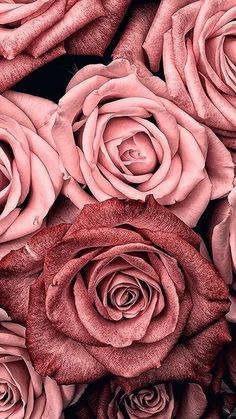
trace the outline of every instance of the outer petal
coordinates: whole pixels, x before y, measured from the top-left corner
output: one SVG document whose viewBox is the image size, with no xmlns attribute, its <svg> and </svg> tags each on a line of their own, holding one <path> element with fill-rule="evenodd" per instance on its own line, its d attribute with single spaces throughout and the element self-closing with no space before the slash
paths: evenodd
<svg viewBox="0 0 236 419">
<path fill-rule="evenodd" d="M 164 381 L 179 380 L 190 381 L 204 384 L 205 385 L 209 383 L 211 379 L 209 372 L 210 368 L 214 365 L 216 355 L 226 342 L 231 340 L 228 329 L 227 322 L 223 319 L 213 324 L 196 335 L 182 343 L 180 343 L 173 349 L 160 368 L 151 370 L 135 378 L 126 379 L 119 377 L 117 380 L 127 392 L 132 392 L 135 388 L 153 384 L 157 381 Z M 204 364 L 202 361 L 204 355 Z M 207 346 L 208 351 L 205 350 Z"/>
<path fill-rule="evenodd" d="M 142 228 L 154 231 L 161 231 L 176 232 L 177 235 L 183 238 L 197 248 L 200 244 L 200 239 L 192 230 L 165 208 L 157 203 L 157 201 L 151 196 L 146 198 L 146 202 L 129 200 L 125 201 L 120 201 L 114 198 L 101 203 L 88 206 L 85 206 L 81 212 L 80 216 L 68 232 L 67 237 L 73 237 L 74 232 L 83 228 L 90 229 L 92 228 L 117 226 L 128 223 L 137 228 Z"/>
<path fill-rule="evenodd" d="M 31 239 L 26 246 L 18 250 L 11 252 L 0 261 L 0 272 L 1 284 L 0 303 L 7 308 L 7 311 L 14 320 L 22 322 L 26 319 L 28 308 L 29 289 L 31 284 L 37 279 L 43 267 L 43 262 L 46 250 L 63 237 L 69 226 L 66 224 L 62 224 L 57 226 L 45 229 L 41 231 Z M 19 299 L 19 294 L 21 295 L 20 300 Z"/>
<path fill-rule="evenodd" d="M 75 382 L 85 383 L 99 378 L 106 374 L 106 369 L 89 354 L 84 347 L 77 342 L 63 335 L 54 328 L 47 318 L 44 305 L 45 295 L 43 280 L 39 280 L 31 289 L 30 298 L 35 303 L 30 305 L 27 320 L 27 344 L 33 364 L 37 372 L 44 376 L 49 375 L 59 383 L 69 384 Z M 42 344 L 42 330 L 44 330 L 43 338 L 46 344 Z"/>
</svg>

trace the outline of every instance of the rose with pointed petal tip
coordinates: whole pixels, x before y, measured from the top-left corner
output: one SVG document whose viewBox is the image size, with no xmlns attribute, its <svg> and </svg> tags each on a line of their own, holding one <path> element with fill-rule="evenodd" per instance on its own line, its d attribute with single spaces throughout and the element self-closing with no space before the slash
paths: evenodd
<svg viewBox="0 0 236 419">
<path fill-rule="evenodd" d="M 157 96 L 141 83 L 137 75 L 135 66 L 131 66 L 127 60 L 116 60 L 107 66 L 99 64 L 87 66 L 75 74 L 68 86 L 66 93 L 59 103 L 56 119 L 52 132 L 61 160 L 65 180 L 64 193 L 80 208 L 86 203 L 92 203 L 95 197 L 100 202 L 112 197 L 144 200 L 147 195 L 152 194 L 158 202 L 169 207 L 175 214 L 190 226 L 195 225 L 211 199 L 223 196 L 232 188 L 233 176 L 233 163 L 229 152 L 211 130 L 198 123 L 168 100 Z M 84 186 L 89 187 L 89 194 L 84 190 Z"/>
<path fill-rule="evenodd" d="M 37 231 L 42 225 L 47 214 L 57 197 L 61 189 L 63 181 L 59 165 L 59 159 L 50 132 L 50 123 L 46 122 L 55 111 L 56 105 L 48 100 L 14 92 L 8 92 L 0 98 L 0 243 L 22 238 Z"/>
<path fill-rule="evenodd" d="M 25 1 L 13 0 L 11 1 L 0 1 L 0 91 L 4 91 L 35 69 L 65 53 L 64 44 L 64 40 L 82 28 L 86 27 L 92 21 L 104 15 L 105 11 L 101 0 L 61 0 L 29 0 Z"/>
<path fill-rule="evenodd" d="M 227 315 L 227 319 L 232 322 L 236 322 L 236 243 L 236 177 L 234 183 L 234 187 L 225 199 L 221 199 L 214 204 L 209 217 L 209 238 L 212 251 L 212 256 L 214 264 L 221 275 L 230 288 L 231 294 L 230 298 L 231 300 L 231 307 L 230 311 Z M 236 163 L 236 153 L 232 153 L 233 159 Z"/>
<path fill-rule="evenodd" d="M 235 32 L 236 26 L 236 4 L 234 0 L 184 0 L 178 1 L 162 0 L 152 25 L 143 45 L 144 49 L 147 53 L 152 70 L 157 71 L 162 57 L 168 93 L 176 103 L 194 117 L 208 125 L 218 133 L 226 145 L 236 149 L 236 101 L 235 97 L 236 87 L 236 56 L 235 52 L 236 46 Z"/>
<path fill-rule="evenodd" d="M 172 379 L 189 379 L 201 382 L 209 379 L 208 374 L 217 353 L 229 338 L 225 314 L 229 306 L 227 287 L 209 262 L 201 254 L 201 239 L 174 215 L 155 201 L 153 197 L 149 197 L 146 202 L 113 199 L 97 204 L 85 206 L 73 224 L 61 224 L 44 229 L 34 236 L 24 247 L 5 256 L 0 262 L 0 304 L 6 307 L 12 318 L 27 325 L 27 345 L 36 370 L 43 375 L 49 375 L 60 383 L 88 382 L 110 373 L 121 376 L 133 377 L 154 368 L 160 380 L 167 379 L 171 375 Z"/>
<path fill-rule="evenodd" d="M 29 355 L 25 345 L 25 328 L 18 324 L 11 322 L 9 318 L 4 311 L 0 308 L 0 410 L 0 418 L 7 418 L 28 419 L 33 418 L 64 419 L 63 410 L 69 405 L 76 402 L 84 391 L 87 385 L 78 385 L 58 386 L 56 382 L 48 377 L 42 378 L 35 371 L 31 363 Z"/>
<path fill-rule="evenodd" d="M 200 419 L 204 417 L 217 419 L 221 418 L 219 409 L 215 401 L 210 405 L 207 394 L 200 385 L 193 383 L 187 383 L 179 382 L 173 383 L 169 382 L 157 383 L 143 387 L 127 392 L 118 385 L 115 380 L 111 379 L 103 382 L 96 382 L 90 385 L 77 404 L 70 407 L 65 411 L 65 418 L 93 419 L 95 417 L 99 419 L 142 419 L 146 418 L 161 419 Z M 207 412 L 209 416 L 204 416 Z M 210 417 L 210 413 L 215 414 Z"/>
</svg>

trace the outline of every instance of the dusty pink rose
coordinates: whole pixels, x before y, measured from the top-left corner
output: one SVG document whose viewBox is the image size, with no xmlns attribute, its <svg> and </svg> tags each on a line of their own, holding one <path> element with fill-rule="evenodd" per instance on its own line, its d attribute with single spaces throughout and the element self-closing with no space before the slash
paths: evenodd
<svg viewBox="0 0 236 419">
<path fill-rule="evenodd" d="M 77 385 L 60 386 L 53 380 L 48 377 L 43 378 L 38 375 L 32 366 L 28 352 L 25 345 L 25 328 L 18 324 L 12 323 L 4 311 L 0 308 L 0 418 L 6 418 L 29 419 L 38 418 L 47 419 L 60 419 L 64 418 L 63 411 L 65 407 L 77 401 L 87 386 Z"/>
<path fill-rule="evenodd" d="M 25 1 L 15 0 L 2 0 L 0 6 L 0 91 L 4 91 L 36 68 L 66 52 L 63 45 L 65 39 L 94 20 L 106 14 L 101 0 L 29 0 Z"/>
<path fill-rule="evenodd" d="M 209 235 L 212 252 L 212 257 L 215 265 L 219 272 L 231 289 L 231 309 L 227 316 L 229 321 L 236 322 L 236 243 L 236 177 L 234 183 L 235 185 L 227 197 L 216 202 L 210 215 L 209 224 Z M 234 153 L 233 157 L 236 163 L 236 156 Z"/>
<path fill-rule="evenodd" d="M 182 0 L 178 1 L 168 0 L 162 0 L 143 46 L 148 56 L 150 65 L 154 72 L 159 68 L 160 61 L 162 57 L 166 82 L 169 95 L 177 104 L 193 116 L 210 126 L 220 134 L 225 143 L 236 148 L 235 138 L 236 134 L 236 100 L 235 96 L 236 86 L 235 70 L 236 60 L 236 42 L 235 37 L 236 21 L 236 5 L 235 0 Z"/>
<path fill-rule="evenodd" d="M 142 419 L 146 418 L 155 419 L 200 419 L 204 418 L 219 419 L 221 418 L 219 409 L 215 400 L 210 407 L 203 388 L 199 384 L 178 382 L 174 383 L 168 382 L 158 383 L 131 390 L 127 392 L 116 384 L 115 380 L 112 379 L 107 381 L 99 382 L 90 385 L 78 403 L 67 409 L 65 413 L 66 418 L 91 419 L 95 418 L 100 419 Z M 209 416 L 204 416 L 207 412 Z"/>
<path fill-rule="evenodd" d="M 68 86 L 65 96 L 60 100 L 55 123 L 52 132 L 61 159 L 65 182 L 64 192 L 79 208 L 95 199 L 102 201 L 111 197 L 139 199 L 143 200 L 151 193 L 160 204 L 168 206 L 175 214 L 189 225 L 194 226 L 205 209 L 210 199 L 214 199 L 223 196 L 232 188 L 233 176 L 233 163 L 229 152 L 210 129 L 200 124 L 168 100 L 157 96 L 141 83 L 137 75 L 135 66 L 131 66 L 127 60 L 116 60 L 106 67 L 100 64 L 86 66 L 74 76 Z M 88 194 L 83 190 L 86 185 L 89 189 Z"/>
<path fill-rule="evenodd" d="M 56 105 L 46 100 L 28 95 L 12 92 L 8 92 L 0 98 L 0 243 L 20 238 L 36 231 L 42 226 L 44 219 L 59 193 L 61 189 L 63 180 L 59 167 L 58 155 L 54 148 L 53 140 L 50 135 L 50 123 L 46 122 L 55 109 Z"/>
<path fill-rule="evenodd" d="M 201 240 L 195 233 L 168 210 L 149 197 L 146 202 L 138 201 L 111 199 L 104 202 L 85 206 L 73 224 L 61 224 L 41 230 L 21 249 L 10 253 L 0 261 L 0 303 L 6 308 L 13 319 L 27 325 L 27 345 L 34 365 L 39 374 L 52 376 L 60 383 L 89 382 L 110 373 L 132 378 L 153 368 L 156 380 L 188 380 L 208 382 L 210 369 L 218 352 L 229 338 L 227 323 L 224 316 L 229 306 L 227 287 L 212 266 L 201 254 Z"/>
</svg>

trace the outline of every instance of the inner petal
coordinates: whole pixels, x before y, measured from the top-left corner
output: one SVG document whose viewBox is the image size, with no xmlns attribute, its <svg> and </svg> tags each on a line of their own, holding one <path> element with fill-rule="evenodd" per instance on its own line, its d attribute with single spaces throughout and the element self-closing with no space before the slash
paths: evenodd
<svg viewBox="0 0 236 419">
<path fill-rule="evenodd" d="M 121 309 L 127 309 L 129 306 L 134 304 L 137 300 L 139 296 L 139 291 L 138 289 L 134 289 L 130 287 L 126 287 L 124 288 L 123 288 L 112 290 L 110 299 L 113 305 Z"/>
<path fill-rule="evenodd" d="M 131 137 L 123 141 L 120 146 L 118 146 L 121 161 L 128 167 L 131 173 L 135 175 L 151 173 L 157 168 L 158 164 L 158 160 L 157 155 L 151 141 L 149 137 L 146 133 L 142 132 L 138 132 Z"/>
<path fill-rule="evenodd" d="M 236 64 L 236 36 L 226 36 L 224 42 L 223 48 L 225 53 L 231 61 L 235 64 Z"/>
</svg>

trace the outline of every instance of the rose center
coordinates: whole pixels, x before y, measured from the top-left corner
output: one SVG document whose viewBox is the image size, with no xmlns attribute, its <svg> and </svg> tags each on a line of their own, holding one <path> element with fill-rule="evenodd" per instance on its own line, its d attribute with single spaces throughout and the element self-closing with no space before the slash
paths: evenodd
<svg viewBox="0 0 236 419">
<path fill-rule="evenodd" d="M 112 286 L 108 293 L 108 300 L 111 306 L 116 309 L 122 311 L 124 316 L 128 315 L 129 310 L 135 305 L 140 298 L 142 298 L 138 284 L 136 284 L 133 278 L 125 274 L 117 273 L 114 277 L 114 286 Z"/>
<path fill-rule="evenodd" d="M 157 168 L 158 162 L 157 156 L 151 141 L 147 134 L 140 132 L 124 140 L 118 147 L 120 158 L 122 162 L 130 171 L 134 175 L 139 175 L 144 174 L 151 173 Z"/>
<path fill-rule="evenodd" d="M 0 400 L 1 402 L 5 401 L 8 396 L 9 389 L 7 384 L 3 383 L 1 383 L 0 386 Z"/>
<path fill-rule="evenodd" d="M 0 383 L 0 411 L 4 411 L 9 408 L 11 408 L 12 404 L 14 404 L 14 398 L 12 389 L 11 389 L 7 383 Z"/>
<path fill-rule="evenodd" d="M 145 388 L 141 390 L 136 393 L 131 394 L 126 400 L 127 404 L 133 412 L 141 411 L 146 412 L 152 414 L 157 413 L 163 411 L 166 405 L 169 401 L 169 397 L 166 390 L 165 385 L 160 384 L 155 386 L 151 388 Z"/>
<path fill-rule="evenodd" d="M 236 64 L 236 37 L 234 36 L 226 36 L 224 43 L 224 52 L 229 59 L 235 64 Z"/>
</svg>

